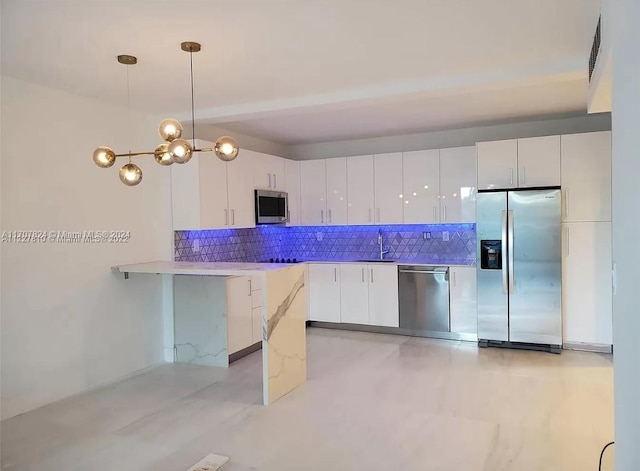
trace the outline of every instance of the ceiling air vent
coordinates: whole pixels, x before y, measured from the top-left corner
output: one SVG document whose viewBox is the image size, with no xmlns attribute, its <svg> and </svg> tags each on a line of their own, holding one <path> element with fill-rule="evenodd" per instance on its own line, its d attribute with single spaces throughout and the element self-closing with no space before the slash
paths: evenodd
<svg viewBox="0 0 640 471">
<path fill-rule="evenodd" d="M 589 82 L 591 82 L 592 77 L 595 67 L 598 55 L 600 49 L 601 39 L 601 17 L 600 15 L 598 22 L 592 46 L 591 51 L 589 62 Z"/>
</svg>

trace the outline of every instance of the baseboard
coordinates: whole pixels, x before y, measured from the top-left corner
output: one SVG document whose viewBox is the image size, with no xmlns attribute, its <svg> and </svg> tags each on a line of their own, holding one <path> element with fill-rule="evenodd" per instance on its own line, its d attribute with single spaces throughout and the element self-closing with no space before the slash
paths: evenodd
<svg viewBox="0 0 640 471">
<path fill-rule="evenodd" d="M 262 349 L 262 341 L 261 341 L 234 353 L 229 356 L 229 364 L 230 364 L 242 358 Z"/>
<path fill-rule="evenodd" d="M 588 352 L 603 353 L 611 354 L 613 351 L 613 346 L 608 344 L 602 344 L 579 342 L 566 342 L 566 340 L 563 344 L 563 349 L 570 350 L 584 351 Z"/>
</svg>

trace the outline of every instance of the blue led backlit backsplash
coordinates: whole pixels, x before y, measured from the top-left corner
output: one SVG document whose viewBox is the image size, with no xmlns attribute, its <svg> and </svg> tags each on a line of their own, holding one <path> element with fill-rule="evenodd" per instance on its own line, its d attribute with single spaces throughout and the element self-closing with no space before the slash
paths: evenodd
<svg viewBox="0 0 640 471">
<path fill-rule="evenodd" d="M 253 262 L 267 261 L 271 258 L 295 258 L 306 261 L 321 260 L 345 261 L 350 260 L 376 259 L 380 256 L 377 238 L 379 229 L 383 236 L 384 249 L 389 251 L 384 258 L 411 262 L 474 265 L 476 260 L 476 241 L 475 224 L 440 224 L 434 225 L 320 226 L 285 227 L 279 226 L 263 226 L 247 229 L 230 229 L 195 231 L 175 231 L 175 261 L 220 261 Z M 198 240 L 199 252 L 193 252 L 194 240 Z"/>
</svg>

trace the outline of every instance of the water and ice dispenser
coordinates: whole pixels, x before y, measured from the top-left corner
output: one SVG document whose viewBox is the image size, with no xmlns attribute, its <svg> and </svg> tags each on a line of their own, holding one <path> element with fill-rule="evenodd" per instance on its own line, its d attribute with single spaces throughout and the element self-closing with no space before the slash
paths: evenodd
<svg viewBox="0 0 640 471">
<path fill-rule="evenodd" d="M 490 270 L 502 270 L 502 240 L 480 240 L 480 255 L 481 269 Z"/>
</svg>

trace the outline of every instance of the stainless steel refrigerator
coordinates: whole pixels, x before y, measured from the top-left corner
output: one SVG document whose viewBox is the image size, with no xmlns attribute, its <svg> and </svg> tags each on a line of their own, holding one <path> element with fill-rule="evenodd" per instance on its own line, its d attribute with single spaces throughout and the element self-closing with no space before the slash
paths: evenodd
<svg viewBox="0 0 640 471">
<path fill-rule="evenodd" d="M 533 348 L 544 347 L 559 353 L 562 344 L 561 277 L 561 189 L 546 189 L 479 192 L 477 196 L 477 233 L 478 249 L 477 272 L 478 294 L 478 337 L 480 346 L 494 345 L 519 346 Z"/>
</svg>

